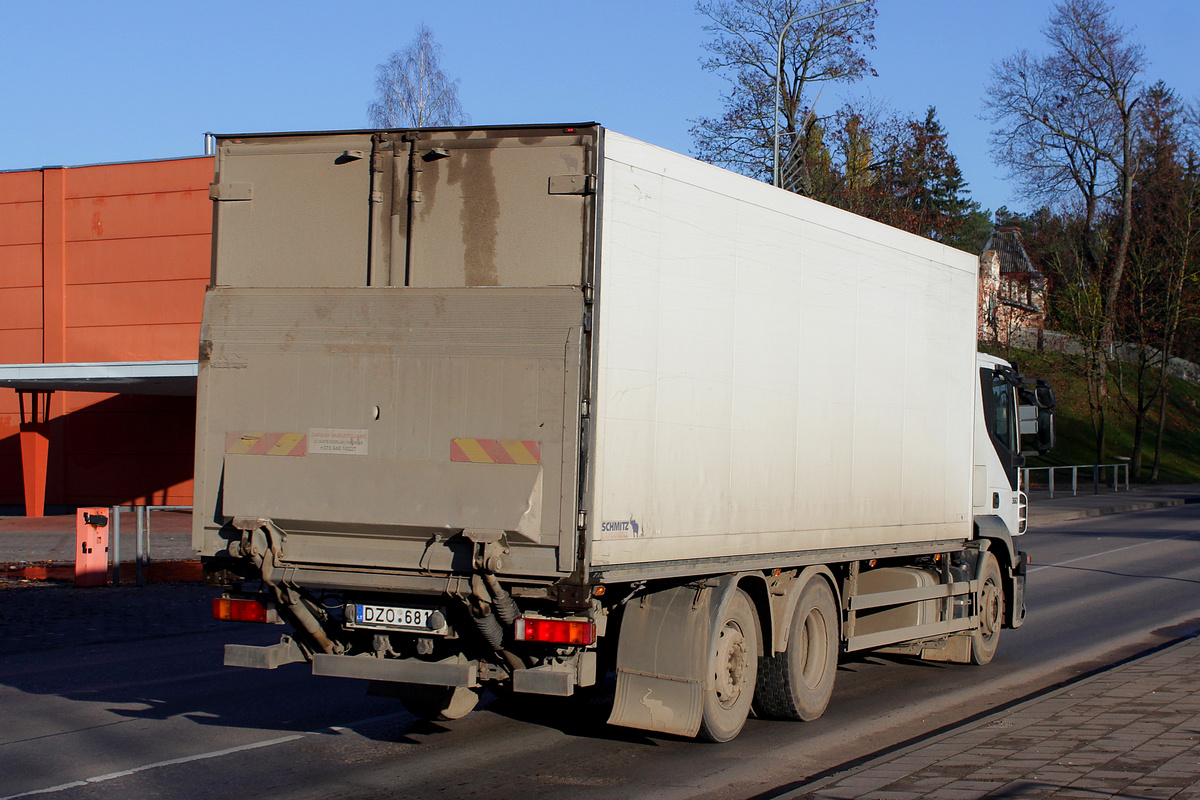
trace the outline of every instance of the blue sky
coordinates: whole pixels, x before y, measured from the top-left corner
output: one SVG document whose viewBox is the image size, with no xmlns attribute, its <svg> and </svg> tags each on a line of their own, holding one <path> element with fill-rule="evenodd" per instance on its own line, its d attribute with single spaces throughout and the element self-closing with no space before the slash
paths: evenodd
<svg viewBox="0 0 1200 800">
<path fill-rule="evenodd" d="M 700 69 L 704 21 L 689 0 L 557 0 L 442 0 L 436 3 L 399 0 L 353 3 L 313 0 L 176 3 L 169 0 L 43 1 L 37 4 L 8 1 L 1 16 L 4 34 L 0 55 L 0 170 L 180 156 L 203 152 L 203 133 L 364 128 L 377 64 L 411 40 L 419 23 L 428 24 L 443 48 L 443 68 L 461 81 L 460 99 L 475 124 L 598 121 L 616 130 L 680 152 L 690 152 L 689 119 L 719 113 L 724 82 Z M 902 111 L 920 116 L 928 105 L 935 105 L 974 196 L 986 207 L 1024 208 L 991 160 L 981 102 L 992 64 L 1020 48 L 1040 49 L 1050 0 L 878 0 L 876 47 L 871 56 L 879 77 L 825 93 L 820 103 L 832 108 L 847 96 L 866 92 Z M 1147 49 L 1149 81 L 1162 79 L 1192 102 L 1200 97 L 1200 71 L 1195 68 L 1195 40 L 1200 31 L 1200 4 L 1192 0 L 1114 0 L 1115 15 Z"/>
</svg>

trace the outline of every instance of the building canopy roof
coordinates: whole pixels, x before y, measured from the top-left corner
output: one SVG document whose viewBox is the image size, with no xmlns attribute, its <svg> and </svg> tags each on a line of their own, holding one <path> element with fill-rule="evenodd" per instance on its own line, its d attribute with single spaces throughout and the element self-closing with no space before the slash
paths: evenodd
<svg viewBox="0 0 1200 800">
<path fill-rule="evenodd" d="M 180 396 L 194 396 L 196 392 L 198 365 L 197 361 L 140 361 L 134 362 L 49 363 L 0 365 L 0 386 L 23 392 L 79 391 L 93 392 Z"/>
</svg>

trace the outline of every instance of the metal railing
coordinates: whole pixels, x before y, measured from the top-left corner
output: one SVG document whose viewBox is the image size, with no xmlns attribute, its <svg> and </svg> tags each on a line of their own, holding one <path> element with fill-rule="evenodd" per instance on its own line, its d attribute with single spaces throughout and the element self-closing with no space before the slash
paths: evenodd
<svg viewBox="0 0 1200 800">
<path fill-rule="evenodd" d="M 1048 473 L 1045 486 L 1049 491 L 1050 498 L 1054 497 L 1056 490 L 1056 475 L 1066 472 L 1070 472 L 1070 490 L 1072 496 L 1077 496 L 1079 488 L 1079 474 L 1081 470 L 1090 472 L 1091 483 L 1093 493 L 1098 494 L 1102 485 L 1108 486 L 1110 481 L 1104 478 L 1106 470 L 1111 471 L 1111 487 L 1113 491 L 1125 490 L 1129 492 L 1129 462 L 1120 463 L 1089 465 L 1073 465 L 1042 467 L 1029 467 L 1021 468 L 1022 485 L 1027 492 L 1032 490 L 1031 473 L 1044 471 Z M 1124 480 L 1120 479 L 1124 469 Z"/>
<path fill-rule="evenodd" d="M 140 586 L 144 585 L 143 567 L 150 562 L 150 512 L 155 510 L 172 511 L 192 511 L 194 506 L 168 505 L 126 505 L 111 507 L 110 548 L 112 563 L 112 586 L 120 585 L 120 516 L 122 511 L 133 511 L 135 516 L 135 565 L 136 585 Z"/>
</svg>

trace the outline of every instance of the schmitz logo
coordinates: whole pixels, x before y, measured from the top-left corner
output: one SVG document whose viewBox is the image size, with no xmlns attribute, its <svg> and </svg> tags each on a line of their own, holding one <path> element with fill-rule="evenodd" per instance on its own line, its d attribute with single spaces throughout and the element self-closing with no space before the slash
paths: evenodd
<svg viewBox="0 0 1200 800">
<path fill-rule="evenodd" d="M 605 521 L 601 523 L 601 532 L 604 538 L 618 539 L 623 538 L 636 538 L 641 536 L 640 527 L 637 521 L 632 519 L 621 521 Z"/>
</svg>

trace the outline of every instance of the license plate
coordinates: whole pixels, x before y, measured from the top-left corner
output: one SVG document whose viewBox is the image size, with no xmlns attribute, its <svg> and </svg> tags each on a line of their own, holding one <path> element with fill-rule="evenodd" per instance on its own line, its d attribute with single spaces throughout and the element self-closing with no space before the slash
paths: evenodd
<svg viewBox="0 0 1200 800">
<path fill-rule="evenodd" d="M 353 627 L 392 630 L 403 630 L 427 632 L 437 632 L 429 627 L 430 617 L 438 610 L 431 608 L 400 607 L 369 604 L 353 604 L 351 613 L 347 615 L 349 623 Z"/>
</svg>

